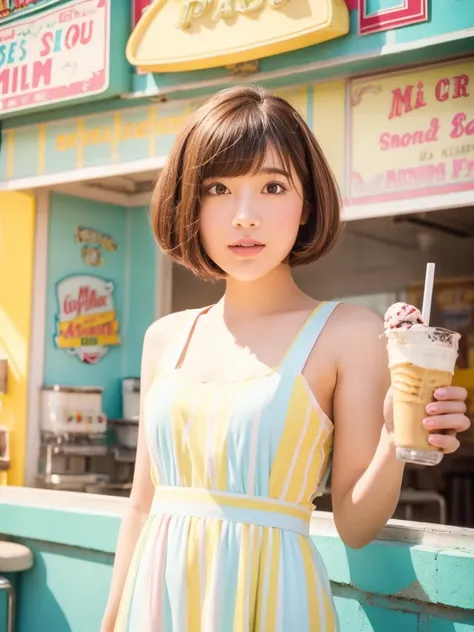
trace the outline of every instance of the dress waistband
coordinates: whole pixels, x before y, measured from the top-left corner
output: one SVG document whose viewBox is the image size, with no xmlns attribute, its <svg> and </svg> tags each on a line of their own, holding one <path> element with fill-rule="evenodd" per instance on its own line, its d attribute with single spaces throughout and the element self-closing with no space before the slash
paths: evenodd
<svg viewBox="0 0 474 632">
<path fill-rule="evenodd" d="M 272 527 L 308 536 L 311 515 L 311 511 L 299 505 L 265 497 L 187 487 L 157 486 L 149 515 L 170 515 L 220 519 L 226 521 L 256 525 L 266 527 Z"/>
</svg>

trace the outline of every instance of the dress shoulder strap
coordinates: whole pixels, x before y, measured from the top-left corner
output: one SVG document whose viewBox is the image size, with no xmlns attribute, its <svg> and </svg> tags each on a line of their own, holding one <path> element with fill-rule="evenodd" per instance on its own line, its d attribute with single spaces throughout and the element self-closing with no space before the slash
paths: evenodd
<svg viewBox="0 0 474 632">
<path fill-rule="evenodd" d="M 282 363 L 282 368 L 288 368 L 297 373 L 301 373 L 305 366 L 309 356 L 321 333 L 329 318 L 339 303 L 335 301 L 323 302 L 317 306 L 301 329 L 287 353 Z"/>
<path fill-rule="evenodd" d="M 177 367 L 179 361 L 192 333 L 193 329 L 198 318 L 207 308 L 192 309 L 183 311 L 176 325 L 176 329 L 172 334 L 164 352 L 157 364 L 157 372 L 164 370 L 171 370 Z"/>
</svg>

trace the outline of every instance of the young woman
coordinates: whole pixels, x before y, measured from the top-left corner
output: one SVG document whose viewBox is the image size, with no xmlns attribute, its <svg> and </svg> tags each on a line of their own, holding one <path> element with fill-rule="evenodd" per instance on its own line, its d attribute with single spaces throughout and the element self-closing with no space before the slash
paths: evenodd
<svg viewBox="0 0 474 632">
<path fill-rule="evenodd" d="M 286 101 L 249 86 L 221 92 L 200 108 L 177 139 L 154 191 L 151 214 L 153 232 L 162 250 L 204 280 L 226 279 L 225 295 L 216 305 L 167 316 L 154 323 L 145 335 L 142 370 L 142 410 L 135 476 L 128 513 L 121 528 L 109 601 L 102 628 L 102 632 L 335 632 L 337 625 L 329 581 L 320 556 L 308 536 L 313 499 L 324 484 L 332 458 L 332 496 L 335 522 L 341 539 L 353 549 L 369 544 L 393 513 L 399 497 L 404 466 L 395 457 L 387 359 L 380 318 L 363 308 L 314 300 L 296 287 L 291 267 L 315 262 L 334 246 L 340 229 L 340 203 L 337 188 L 322 151 L 304 120 Z M 451 453 L 460 445 L 454 433 L 467 429 L 465 390 L 453 387 L 439 390 L 426 415 L 434 444 Z"/>
</svg>

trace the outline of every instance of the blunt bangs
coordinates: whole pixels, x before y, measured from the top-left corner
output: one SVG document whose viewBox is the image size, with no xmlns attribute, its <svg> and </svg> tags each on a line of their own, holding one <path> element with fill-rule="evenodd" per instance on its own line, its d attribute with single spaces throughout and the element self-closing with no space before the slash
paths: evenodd
<svg viewBox="0 0 474 632">
<path fill-rule="evenodd" d="M 216 126 L 213 134 L 207 137 L 208 142 L 202 147 L 202 161 L 198 166 L 198 178 L 201 183 L 207 179 L 218 178 L 232 178 L 258 174 L 262 167 L 269 151 L 273 152 L 279 165 L 291 175 L 292 155 L 292 144 L 286 136 L 278 131 L 263 111 L 253 107 L 234 112 L 228 116 L 227 120 Z M 296 134 L 296 120 L 295 122 L 295 136 Z"/>
</svg>

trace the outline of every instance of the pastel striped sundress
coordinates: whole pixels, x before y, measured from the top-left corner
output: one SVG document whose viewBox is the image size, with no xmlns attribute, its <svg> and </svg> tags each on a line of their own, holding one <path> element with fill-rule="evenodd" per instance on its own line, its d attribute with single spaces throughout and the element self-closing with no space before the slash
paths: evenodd
<svg viewBox="0 0 474 632">
<path fill-rule="evenodd" d="M 336 303 L 320 303 L 303 327 L 279 367 L 257 377 L 230 381 L 203 382 L 176 368 L 202 310 L 189 312 L 180 342 L 169 355 L 166 366 L 156 376 L 145 401 L 145 426 L 156 492 L 149 517 L 139 538 L 122 596 L 115 632 L 337 632 L 338 626 L 328 577 L 320 556 L 308 534 L 313 499 L 326 480 L 332 448 L 333 425 L 321 409 L 302 373 L 306 360 Z"/>
</svg>

